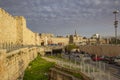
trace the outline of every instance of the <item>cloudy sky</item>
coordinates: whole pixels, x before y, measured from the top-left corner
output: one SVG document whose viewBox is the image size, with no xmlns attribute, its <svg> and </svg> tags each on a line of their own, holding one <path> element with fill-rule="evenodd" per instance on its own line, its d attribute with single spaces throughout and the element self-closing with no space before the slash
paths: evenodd
<svg viewBox="0 0 120 80">
<path fill-rule="evenodd" d="M 89 37 L 95 33 L 98 33 L 102 35 L 103 36 L 110 36 L 114 35 L 114 25 L 113 27 L 114 16 L 112 12 L 116 9 L 120 10 L 120 0 L 0 0 L 0 7 L 4 9 L 13 15 L 21 15 L 25 17 L 27 21 L 27 25 L 32 31 L 40 33 L 52 33 L 56 35 L 64 35 L 73 34 L 75 30 L 76 30 L 79 35 Z M 120 36 L 120 26 L 119 24 L 118 27 L 118 33 Z M 120 14 L 118 15 L 119 23 L 120 24 Z"/>
</svg>

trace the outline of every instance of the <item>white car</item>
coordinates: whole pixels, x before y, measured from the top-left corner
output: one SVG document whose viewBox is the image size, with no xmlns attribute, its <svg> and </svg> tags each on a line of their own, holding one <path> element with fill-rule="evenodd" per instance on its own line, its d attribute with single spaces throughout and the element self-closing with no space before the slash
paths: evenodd
<svg viewBox="0 0 120 80">
<path fill-rule="evenodd" d="M 114 60 L 114 62 L 117 64 L 115 65 L 120 65 L 120 56 L 116 56 Z"/>
</svg>

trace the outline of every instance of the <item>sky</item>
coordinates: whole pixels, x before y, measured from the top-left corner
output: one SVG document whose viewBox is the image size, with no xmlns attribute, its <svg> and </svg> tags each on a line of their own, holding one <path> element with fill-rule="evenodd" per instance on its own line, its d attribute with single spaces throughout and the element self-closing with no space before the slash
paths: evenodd
<svg viewBox="0 0 120 80">
<path fill-rule="evenodd" d="M 26 19 L 27 23 L 27 27 L 33 31 L 33 32 L 44 33 L 52 33 L 59 36 L 63 36 L 71 34 L 75 34 L 74 33 L 76 29 L 77 34 L 83 36 L 89 37 L 96 33 L 100 34 L 102 36 L 114 36 L 114 26 L 113 24 L 114 20 L 114 16 L 113 11 L 117 9 L 118 10 L 120 10 L 120 0 L 0 0 L 0 8 L 2 8 L 4 9 L 11 14 L 15 16 L 24 16 Z M 120 12 L 117 16 L 119 21 L 118 30 L 118 35 L 120 35 Z"/>
</svg>

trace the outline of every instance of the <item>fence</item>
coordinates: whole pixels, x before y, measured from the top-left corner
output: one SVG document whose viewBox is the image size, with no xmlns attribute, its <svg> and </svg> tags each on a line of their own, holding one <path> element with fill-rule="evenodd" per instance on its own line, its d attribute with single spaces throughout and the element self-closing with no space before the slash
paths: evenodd
<svg viewBox="0 0 120 80">
<path fill-rule="evenodd" d="M 7 52 L 19 49 L 20 48 L 31 47 L 35 47 L 33 46 L 39 47 L 39 45 L 19 45 L 11 43 L 0 43 L 0 49 L 6 49 L 7 51 Z"/>
<path fill-rule="evenodd" d="M 112 66 L 102 62 L 95 62 L 91 60 L 88 61 L 84 60 L 84 57 L 81 57 L 81 59 L 77 58 L 79 59 L 73 58 L 69 58 L 69 55 L 65 55 L 61 57 L 65 58 L 63 59 L 67 59 L 67 61 L 63 60 L 58 60 L 57 64 L 62 66 L 76 71 L 80 71 L 86 75 L 92 79 L 90 80 L 120 80 L 119 77 L 116 77 L 120 75 L 118 74 L 113 75 L 113 71 L 111 74 L 111 68 L 110 70 L 111 67 Z"/>
</svg>

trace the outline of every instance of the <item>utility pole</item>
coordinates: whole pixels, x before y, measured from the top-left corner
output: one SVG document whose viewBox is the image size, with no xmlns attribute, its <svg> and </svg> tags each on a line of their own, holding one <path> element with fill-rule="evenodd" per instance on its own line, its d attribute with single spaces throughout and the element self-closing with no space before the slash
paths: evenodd
<svg viewBox="0 0 120 80">
<path fill-rule="evenodd" d="M 120 11 L 116 10 L 112 13 L 115 15 L 114 25 L 115 29 L 115 44 L 117 44 L 117 30 L 118 24 L 117 15 L 119 12 Z"/>
</svg>

